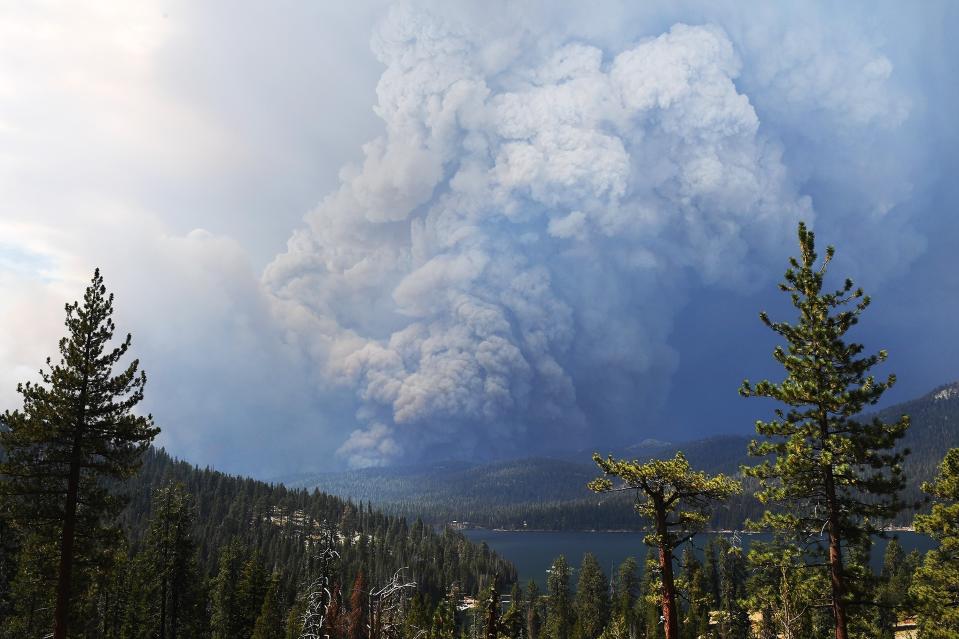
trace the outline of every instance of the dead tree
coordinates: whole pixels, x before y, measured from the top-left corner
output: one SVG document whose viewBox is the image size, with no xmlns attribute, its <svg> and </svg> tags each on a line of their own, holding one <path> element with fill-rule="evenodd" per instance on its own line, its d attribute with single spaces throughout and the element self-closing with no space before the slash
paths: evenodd
<svg viewBox="0 0 959 639">
<path fill-rule="evenodd" d="M 335 550 L 336 538 L 335 528 L 324 526 L 324 534 L 326 541 L 322 551 L 313 557 L 313 578 L 308 584 L 305 595 L 306 607 L 301 619 L 302 624 L 299 639 L 330 639 L 328 617 L 334 594 L 334 579 L 339 570 L 340 554 Z"/>
<path fill-rule="evenodd" d="M 417 584 L 413 581 L 404 581 L 404 571 L 408 568 L 404 567 L 396 571 L 390 581 L 384 586 L 372 589 L 369 593 L 368 605 L 369 609 L 368 623 L 369 639 L 398 639 L 401 635 L 400 628 L 406 608 L 410 593 L 415 590 Z"/>
</svg>

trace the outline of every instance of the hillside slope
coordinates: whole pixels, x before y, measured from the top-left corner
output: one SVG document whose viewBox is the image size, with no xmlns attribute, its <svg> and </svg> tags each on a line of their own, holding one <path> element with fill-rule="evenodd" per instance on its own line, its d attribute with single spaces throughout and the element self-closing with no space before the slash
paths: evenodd
<svg viewBox="0 0 959 639">
<path fill-rule="evenodd" d="M 194 499 L 196 510 L 195 538 L 198 545 L 200 569 L 208 577 L 216 572 L 219 552 L 234 539 L 250 550 L 258 552 L 264 564 L 282 575 L 285 590 L 292 595 L 301 584 L 313 544 L 319 540 L 322 521 L 335 526 L 340 536 L 341 571 L 339 581 L 347 589 L 361 569 L 370 583 L 385 583 L 398 568 L 408 567 L 408 575 L 417 582 L 419 592 L 437 600 L 456 581 L 466 593 L 477 593 L 497 573 L 505 584 L 515 580 L 515 568 L 484 546 L 475 544 L 453 530 L 438 532 L 428 525 L 379 512 L 366 505 L 320 492 L 289 488 L 201 468 L 174 459 L 161 450 L 151 449 L 145 456 L 142 471 L 123 486 L 131 500 L 119 518 L 134 550 L 139 550 L 147 531 L 151 514 L 153 490 L 171 481 L 181 482 Z"/>
<path fill-rule="evenodd" d="M 287 483 L 291 486 L 320 489 L 334 495 L 369 501 L 389 512 L 420 516 L 434 524 L 458 520 L 486 527 L 554 529 L 614 529 L 635 528 L 640 525 L 624 495 L 601 498 L 589 492 L 584 485 L 597 474 L 587 450 L 577 455 L 582 461 L 547 458 L 529 458 L 485 464 L 444 463 L 418 467 L 375 468 L 298 477 Z M 902 445 L 911 451 L 905 465 L 908 478 L 906 497 L 912 500 L 921 498 L 920 484 L 932 477 L 947 448 L 959 446 L 959 382 L 936 388 L 922 397 L 881 410 L 877 415 L 890 421 L 905 413 L 911 416 L 912 424 Z M 651 442 L 611 452 L 615 455 L 642 459 L 670 457 L 681 449 L 693 466 L 711 473 L 737 473 L 741 465 L 756 462 L 745 454 L 750 437 L 727 435 L 681 443 Z M 756 515 L 762 510 L 752 497 L 744 496 L 735 500 L 718 514 L 714 526 L 739 527 L 744 519 Z M 904 514 L 902 522 L 911 521 L 911 514 Z"/>
</svg>

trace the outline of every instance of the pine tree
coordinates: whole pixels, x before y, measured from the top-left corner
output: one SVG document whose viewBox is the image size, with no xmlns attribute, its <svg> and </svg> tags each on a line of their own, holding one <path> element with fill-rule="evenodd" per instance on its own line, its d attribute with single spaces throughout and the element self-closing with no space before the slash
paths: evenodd
<svg viewBox="0 0 959 639">
<path fill-rule="evenodd" d="M 279 573 L 272 573 L 267 590 L 253 629 L 252 639 L 283 639 L 285 634 L 284 625 L 285 611 L 282 596 L 280 577 Z"/>
<path fill-rule="evenodd" d="M 718 608 L 720 603 L 720 577 L 719 542 L 719 537 L 715 536 L 711 536 L 707 541 L 704 547 L 703 569 L 709 595 L 709 604 L 711 608 Z"/>
<path fill-rule="evenodd" d="M 822 635 L 812 631 L 812 620 L 811 611 L 818 601 L 818 593 L 822 587 L 822 574 L 805 563 L 801 549 L 778 534 L 771 542 L 754 542 L 747 557 L 751 574 L 748 584 L 750 609 L 763 611 L 765 623 L 771 636 L 783 639 L 799 639 Z"/>
<path fill-rule="evenodd" d="M 13 604 L 11 594 L 11 587 L 16 571 L 16 563 L 15 559 L 18 548 L 18 540 L 2 502 L 0 502 L 0 620 L 6 619 L 11 615 Z M 2 633 L 2 622 L 0 622 L 0 633 Z"/>
<path fill-rule="evenodd" d="M 814 234 L 801 223 L 798 230 L 801 258 L 792 258 L 780 289 L 789 295 L 800 316 L 795 324 L 771 321 L 765 312 L 759 315 L 764 324 L 787 341 L 788 347 L 776 346 L 774 357 L 788 374 L 782 383 L 744 381 L 740 391 L 743 396 L 773 398 L 788 408 L 776 410 L 775 420 L 756 423 L 757 433 L 766 439 L 750 444 L 750 455 L 774 457 L 747 471 L 762 482 L 758 496 L 763 503 L 784 505 L 783 512 L 765 514 L 763 524 L 804 536 L 811 530 L 824 530 L 828 536 L 829 589 L 836 639 L 848 639 L 849 575 L 843 560 L 843 544 L 856 543 L 880 531 L 876 525 L 897 515 L 904 506 L 897 495 L 904 485 L 902 469 L 903 454 L 893 449 L 910 424 L 906 415 L 893 424 L 879 420 L 861 421 L 856 418 L 866 406 L 874 405 L 896 380 L 892 374 L 884 381 L 877 381 L 868 371 L 886 359 L 886 352 L 860 357 L 864 346 L 843 341 L 848 331 L 857 324 L 871 300 L 848 279 L 835 292 L 822 292 L 826 270 L 835 250 L 828 246 L 824 260 L 817 267 Z"/>
<path fill-rule="evenodd" d="M 152 600 L 157 607 L 159 639 L 176 639 L 182 626 L 187 629 L 187 636 L 192 634 L 193 624 L 201 612 L 202 605 L 199 599 L 200 577 L 195 558 L 196 545 L 193 539 L 193 530 L 195 517 L 192 499 L 181 483 L 170 483 L 154 492 L 153 500 L 154 510 L 146 540 L 145 570 L 151 585 Z"/>
<path fill-rule="evenodd" d="M 428 606 L 419 592 L 410 597 L 409 606 L 404 619 L 402 630 L 400 634 L 405 637 L 413 637 L 420 634 L 425 635 L 428 631 L 430 625 L 430 621 L 428 615 Z"/>
<path fill-rule="evenodd" d="M 640 587 L 640 596 L 637 602 L 636 611 L 636 617 L 642 625 L 643 632 L 642 636 L 646 639 L 662 639 L 664 635 L 664 618 L 662 614 L 662 579 L 659 573 L 659 563 L 652 550 L 647 553 L 644 563 L 644 569 Z"/>
<path fill-rule="evenodd" d="M 573 629 L 574 619 L 570 588 L 570 569 L 564 556 L 560 555 L 551 566 L 547 580 L 547 611 L 544 631 L 547 639 L 570 639 L 571 633 Z"/>
<path fill-rule="evenodd" d="M 540 611 L 541 603 L 541 598 L 539 588 L 534 580 L 530 579 L 527 585 L 527 593 L 526 597 L 527 603 L 526 626 L 528 639 L 539 639 L 541 633 L 542 623 L 542 616 Z"/>
<path fill-rule="evenodd" d="M 213 581 L 212 602 L 212 624 L 213 639 L 238 639 L 244 635 L 247 611 L 241 609 L 239 594 L 239 584 L 244 567 L 244 548 L 235 538 L 221 549 L 217 573 Z"/>
<path fill-rule="evenodd" d="M 328 634 L 330 639 L 341 639 L 345 635 L 346 625 L 346 619 L 343 607 L 342 592 L 338 582 L 333 582 L 330 588 L 330 601 L 328 605 L 324 622 L 325 629 Z"/>
<path fill-rule="evenodd" d="M 56 575 L 56 565 L 49 559 L 56 555 L 56 542 L 37 535 L 31 534 L 21 538 L 17 558 L 17 568 L 10 586 L 12 607 L 11 615 L 0 620 L 0 637 L 12 639 L 47 636 L 49 632 L 49 621 L 48 612 L 53 606 L 54 591 L 49 587 Z"/>
<path fill-rule="evenodd" d="M 502 619 L 503 628 L 507 636 L 511 639 L 520 639 L 525 637 L 525 608 L 522 590 L 518 583 L 514 582 L 511 588 L 510 599 L 510 604 Z"/>
<path fill-rule="evenodd" d="M 130 560 L 128 548 L 117 548 L 114 557 L 114 564 L 109 572 L 104 572 L 99 575 L 97 587 L 97 604 L 95 616 L 99 631 L 90 634 L 105 639 L 133 639 L 135 634 L 125 623 L 132 608 L 136 608 L 140 598 L 132 573 L 134 562 Z M 150 627 L 144 614 L 138 618 L 140 627 Z"/>
<path fill-rule="evenodd" d="M 930 535 L 939 546 L 927 552 L 922 564 L 916 572 L 910 593 L 915 600 L 921 637 L 932 639 L 959 639 L 959 448 L 952 448 L 947 453 L 933 482 L 923 484 L 923 490 L 935 499 L 929 514 L 915 516 L 915 531 Z"/>
<path fill-rule="evenodd" d="M 897 538 L 893 538 L 888 543 L 885 550 L 878 591 L 877 601 L 879 608 L 880 639 L 893 639 L 895 627 L 900 617 L 912 610 L 914 606 L 909 596 L 914 574 L 919 564 L 918 551 L 906 554 Z"/>
<path fill-rule="evenodd" d="M 264 602 L 268 587 L 268 579 L 267 574 L 258 551 L 254 551 L 243 564 L 236 590 L 236 603 L 238 614 L 238 631 L 234 639 L 249 639 L 252 635 L 255 624 Z"/>
<path fill-rule="evenodd" d="M 609 583 L 594 555 L 587 552 L 583 558 L 578 577 L 574 605 L 576 620 L 577 637 L 585 639 L 592 639 L 599 637 L 609 620 Z"/>
<path fill-rule="evenodd" d="M 284 639 L 300 639 L 302 636 L 302 621 L 306 606 L 305 602 L 301 600 L 296 600 L 287 613 L 286 622 L 286 631 Z M 330 639 L 340 639 L 340 636 L 333 634 Z"/>
<path fill-rule="evenodd" d="M 605 460 L 595 453 L 593 458 L 605 475 L 589 483 L 589 489 L 599 493 L 626 490 L 636 493 L 635 511 L 653 523 L 654 531 L 646 536 L 645 543 L 658 549 L 662 594 L 662 606 L 666 639 L 676 639 L 678 635 L 678 612 L 676 608 L 676 590 L 673 573 L 673 550 L 682 543 L 688 540 L 708 522 L 711 507 L 726 500 L 732 495 L 741 491 L 739 483 L 724 475 L 708 476 L 702 472 L 692 470 L 684 455 L 679 451 L 672 460 L 652 460 L 642 465 L 638 461 L 616 460 L 611 456 Z M 618 477 L 623 485 L 615 486 L 609 477 Z"/>
<path fill-rule="evenodd" d="M 848 621 L 848 630 L 850 637 L 866 639 L 877 639 L 882 633 L 882 621 L 878 604 L 881 580 L 871 569 L 870 562 L 872 547 L 872 540 L 868 538 L 849 546 L 845 562 L 845 571 L 848 578 L 849 595 L 850 601 Z"/>
<path fill-rule="evenodd" d="M 451 590 L 442 600 L 434 612 L 433 618 L 429 634 L 429 639 L 455 639 L 457 627 L 456 618 L 455 591 Z"/>
<path fill-rule="evenodd" d="M 684 636 L 693 637 L 699 637 L 708 632 L 711 595 L 707 578 L 702 565 L 689 545 L 683 551 L 681 582 L 685 591 L 687 605 L 685 618 L 682 625 Z"/>
<path fill-rule="evenodd" d="M 158 625 L 156 624 L 153 576 L 150 572 L 145 552 L 140 552 L 122 564 L 116 574 L 117 584 L 120 593 L 113 634 L 106 634 L 111 639 L 155 639 Z M 196 636 L 203 636 L 199 632 Z M 205 591 L 203 597 L 205 604 Z"/>
<path fill-rule="evenodd" d="M 909 583 L 903 581 L 902 567 L 905 563 L 906 555 L 898 539 L 894 538 L 889 540 L 882 558 L 882 571 L 879 576 L 882 580 L 877 598 L 879 605 L 879 622 L 880 634 L 879 639 L 893 639 L 894 630 L 902 605 L 900 595 L 909 592 Z"/>
<path fill-rule="evenodd" d="M 366 582 L 362 568 L 357 574 L 352 589 L 350 599 L 350 608 L 348 618 L 347 639 L 363 639 L 366 630 L 367 620 L 367 603 Z"/>
<path fill-rule="evenodd" d="M 746 583 L 747 577 L 746 562 L 744 558 L 742 548 L 733 545 L 724 538 L 719 538 L 716 543 L 719 565 L 719 639 L 747 639 L 750 635 L 750 626 L 748 612 L 743 603 L 747 597 Z"/>
<path fill-rule="evenodd" d="M 630 636 L 635 635 L 636 621 L 635 609 L 640 590 L 640 584 L 637 572 L 638 568 L 635 558 L 629 556 L 618 568 L 613 583 L 613 589 L 611 605 L 611 618 L 621 629 L 623 634 Z"/>
<path fill-rule="evenodd" d="M 113 294 L 108 295 L 98 268 L 81 302 L 65 305 L 68 336 L 59 341 L 60 361 L 55 365 L 48 357 L 46 370 L 40 370 L 41 383 L 23 382 L 17 389 L 23 398 L 23 409 L 3 413 L 0 444 L 7 458 L 0 466 L 0 488 L 12 501 L 16 523 L 21 528 L 56 543 L 56 585 L 53 618 L 53 639 L 66 639 L 71 618 L 71 601 L 78 599 L 81 574 L 73 572 L 79 558 L 86 567 L 99 564 L 120 535 L 109 523 L 122 504 L 120 499 L 110 493 L 108 480 L 128 478 L 139 468 L 141 455 L 158 432 L 149 416 L 134 415 L 133 408 L 142 400 L 146 379 L 136 359 L 115 375 L 114 370 L 131 346 L 130 334 L 116 347 L 109 347 L 114 335 Z"/>
<path fill-rule="evenodd" d="M 483 595 L 483 636 L 487 639 L 498 639 L 501 627 L 500 620 L 500 600 L 497 580 L 493 579 Z"/>
</svg>

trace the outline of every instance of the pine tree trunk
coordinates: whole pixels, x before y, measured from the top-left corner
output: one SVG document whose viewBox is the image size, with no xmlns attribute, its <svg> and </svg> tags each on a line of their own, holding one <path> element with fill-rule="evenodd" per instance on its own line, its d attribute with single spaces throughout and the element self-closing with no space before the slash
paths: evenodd
<svg viewBox="0 0 959 639">
<path fill-rule="evenodd" d="M 168 489 L 165 495 L 164 511 L 163 512 L 164 522 L 163 535 L 161 539 L 162 548 L 161 572 L 160 615 L 159 634 L 159 639 L 166 639 L 167 601 L 167 589 L 171 570 L 168 569 L 169 526 L 170 508 L 170 493 Z"/>
<path fill-rule="evenodd" d="M 78 428 L 74 441 L 69 473 L 62 534 L 61 536 L 57 591 L 54 615 L 54 626 L 53 639 L 66 639 L 67 636 L 75 535 L 76 531 L 76 516 L 79 494 L 80 470 L 80 431 Z"/>
<path fill-rule="evenodd" d="M 159 639 L 166 639 L 166 620 L 167 590 L 167 578 L 165 574 L 161 581 L 160 604 L 160 614 L 159 635 Z"/>
<path fill-rule="evenodd" d="M 654 499 L 656 508 L 656 519 L 657 533 L 659 537 L 659 561 L 662 577 L 662 610 L 664 623 L 665 639 L 679 639 L 676 605 L 676 595 L 673 572 L 672 559 L 672 549 L 666 547 L 667 533 L 665 507 L 660 499 Z"/>
<path fill-rule="evenodd" d="M 169 632 L 170 639 L 177 639 L 178 629 L 178 615 L 179 601 L 175 588 L 171 598 L 170 633 Z"/>
<path fill-rule="evenodd" d="M 499 597 L 495 579 L 494 580 L 492 586 L 490 600 L 485 623 L 485 639 L 497 639 L 498 633 L 498 625 Z"/>
<path fill-rule="evenodd" d="M 173 568 L 170 580 L 170 587 L 171 591 L 170 602 L 170 639 L 177 639 L 179 618 L 179 605 L 185 580 L 183 576 L 184 571 L 178 549 L 175 548 L 173 564 Z M 177 544 L 180 538 L 180 522 L 179 518 L 176 527 L 175 538 Z"/>
<path fill-rule="evenodd" d="M 79 498 L 80 470 L 82 459 L 82 439 L 86 424 L 86 406 L 88 389 L 91 336 L 87 333 L 84 346 L 83 375 L 78 401 L 78 410 L 71 453 L 62 533 L 61 538 L 57 590 L 54 614 L 54 624 L 53 639 L 66 639 L 68 631 L 74 548 L 76 529 L 76 517 Z"/>
<path fill-rule="evenodd" d="M 825 484 L 827 500 L 829 532 L 829 566 L 832 594 L 832 608 L 835 624 L 835 639 L 848 639 L 845 597 L 845 585 L 839 526 L 839 514 L 832 471 L 832 467 L 827 467 Z"/>
</svg>

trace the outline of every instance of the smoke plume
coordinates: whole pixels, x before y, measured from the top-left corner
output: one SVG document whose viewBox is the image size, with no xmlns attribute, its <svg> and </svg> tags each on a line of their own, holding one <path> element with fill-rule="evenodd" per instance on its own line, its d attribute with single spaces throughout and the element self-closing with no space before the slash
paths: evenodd
<svg viewBox="0 0 959 639">
<path fill-rule="evenodd" d="M 303 350 L 313 354 L 324 385 L 355 393 L 357 425 L 337 451 L 353 466 L 379 465 L 422 456 L 442 447 L 447 454 L 470 456 L 570 447 L 589 441 L 590 429 L 601 427 L 607 437 L 627 432 L 664 391 L 677 354 L 667 345 L 672 322 L 692 285 L 745 290 L 769 279 L 768 269 L 789 248 L 797 220 L 816 221 L 813 201 L 798 188 L 815 170 L 801 166 L 821 141 L 797 142 L 795 167 L 785 162 L 783 137 L 769 134 L 744 86 L 752 87 L 785 132 L 813 108 L 824 113 L 824 128 L 854 136 L 863 126 L 896 127 L 906 116 L 909 105 L 884 87 L 892 71 L 889 60 L 867 47 L 847 54 L 852 68 L 829 66 L 838 59 L 820 34 L 817 49 L 801 49 L 793 33 L 776 59 L 760 61 L 746 78 L 742 55 L 724 27 L 676 23 L 663 33 L 610 50 L 583 39 L 514 28 L 467 27 L 453 17 L 402 7 L 394 9 L 376 32 L 371 46 L 385 68 L 377 88 L 377 111 L 386 131 L 365 145 L 362 165 L 344 167 L 339 188 L 323 200 L 268 268 L 265 278 Z M 774 44 L 746 31 L 742 50 L 770 50 Z"/>
</svg>

